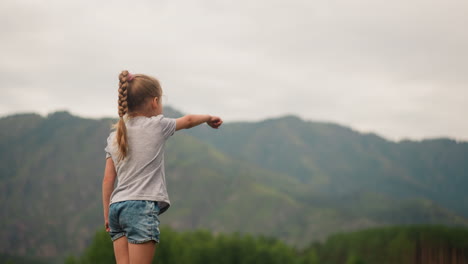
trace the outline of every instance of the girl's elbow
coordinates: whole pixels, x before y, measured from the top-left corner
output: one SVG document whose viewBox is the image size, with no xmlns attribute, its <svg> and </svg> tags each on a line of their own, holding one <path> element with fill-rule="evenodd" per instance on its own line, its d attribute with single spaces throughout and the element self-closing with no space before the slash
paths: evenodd
<svg viewBox="0 0 468 264">
<path fill-rule="evenodd" d="M 194 127 L 195 125 L 193 116 L 189 115 L 185 118 L 187 118 L 186 123 L 186 128 L 188 129 Z"/>
</svg>

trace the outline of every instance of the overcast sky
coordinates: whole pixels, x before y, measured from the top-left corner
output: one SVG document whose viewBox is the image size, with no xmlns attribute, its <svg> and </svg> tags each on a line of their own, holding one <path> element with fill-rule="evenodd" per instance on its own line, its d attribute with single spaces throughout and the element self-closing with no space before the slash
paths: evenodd
<svg viewBox="0 0 468 264">
<path fill-rule="evenodd" d="M 1 0 L 0 5 L 0 75 L 1 81 L 0 116 L 29 111 L 45 114 L 58 110 L 66 110 L 85 117 L 117 117 L 117 97 L 118 75 L 123 68 L 135 73 L 151 74 L 161 80 L 166 97 L 164 102 L 185 113 L 207 113 L 222 116 L 226 121 L 257 120 L 293 113 L 307 120 L 331 121 L 365 132 L 374 132 L 395 141 L 404 138 L 418 139 L 445 136 L 468 141 L 468 124 L 466 116 L 468 109 L 468 0 L 326 0 L 321 1 L 277 0 L 169 0 L 100 1 L 80 0 Z"/>
</svg>

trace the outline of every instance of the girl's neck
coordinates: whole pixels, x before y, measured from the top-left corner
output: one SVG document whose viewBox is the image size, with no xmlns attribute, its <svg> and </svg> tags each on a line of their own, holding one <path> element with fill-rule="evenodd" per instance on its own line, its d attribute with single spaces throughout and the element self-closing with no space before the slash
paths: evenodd
<svg viewBox="0 0 468 264">
<path fill-rule="evenodd" d="M 153 113 L 131 113 L 130 115 L 130 112 L 128 116 L 131 118 L 138 117 L 148 117 L 148 118 L 153 116 L 157 116 L 157 114 Z"/>
</svg>

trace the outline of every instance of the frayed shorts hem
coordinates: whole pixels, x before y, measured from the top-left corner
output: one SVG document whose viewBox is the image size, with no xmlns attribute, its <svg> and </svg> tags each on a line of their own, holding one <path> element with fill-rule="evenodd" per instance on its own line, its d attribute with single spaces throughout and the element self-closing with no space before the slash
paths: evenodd
<svg viewBox="0 0 468 264">
<path fill-rule="evenodd" d="M 117 234 L 111 237 L 112 241 L 114 241 L 126 235 L 124 234 L 126 233 L 121 233 Z"/>
<path fill-rule="evenodd" d="M 155 243 L 159 243 L 159 240 L 155 238 L 149 238 L 144 240 L 138 241 L 132 240 L 128 240 L 129 243 L 136 244 L 140 244 L 145 243 L 151 241 L 155 241 Z"/>
<path fill-rule="evenodd" d="M 145 243 L 151 241 L 155 241 L 157 243 L 161 242 L 159 240 L 159 239 L 153 237 L 141 240 L 131 240 L 127 238 L 128 243 L 136 244 L 140 244 Z M 122 237 L 125 236 L 125 233 L 120 233 L 115 235 L 111 238 L 113 242 Z"/>
</svg>

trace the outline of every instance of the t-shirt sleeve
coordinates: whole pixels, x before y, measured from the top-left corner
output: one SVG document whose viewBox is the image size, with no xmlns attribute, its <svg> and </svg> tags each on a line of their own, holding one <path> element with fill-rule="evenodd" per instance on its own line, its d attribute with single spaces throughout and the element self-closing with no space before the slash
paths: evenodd
<svg viewBox="0 0 468 264">
<path fill-rule="evenodd" d="M 161 117 L 160 123 L 162 130 L 162 134 L 164 138 L 164 139 L 168 140 L 167 139 L 174 134 L 176 127 L 176 119 L 172 118 Z"/>
<path fill-rule="evenodd" d="M 104 150 L 105 150 L 106 155 L 106 159 L 110 157 L 111 157 L 111 135 L 113 134 L 110 134 L 107 139 L 107 144 Z"/>
</svg>

